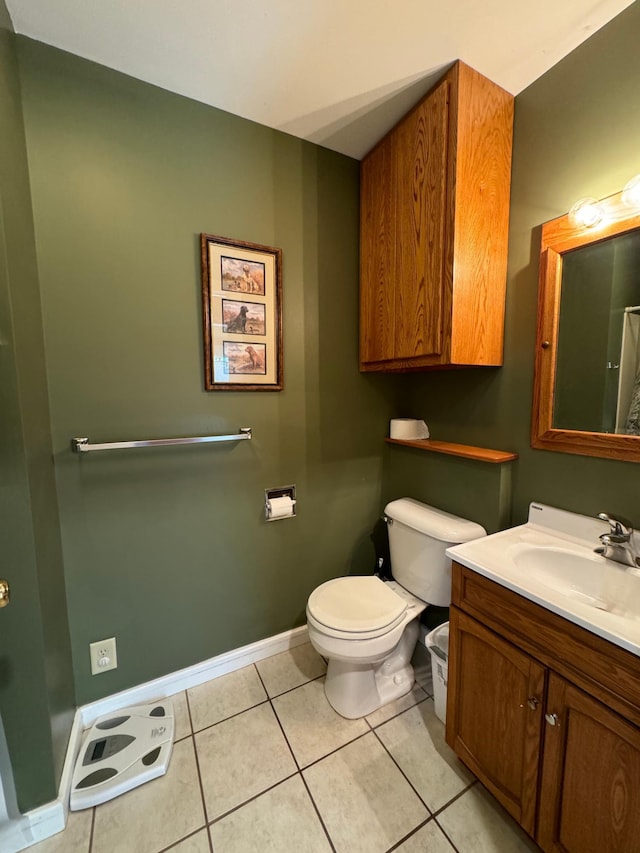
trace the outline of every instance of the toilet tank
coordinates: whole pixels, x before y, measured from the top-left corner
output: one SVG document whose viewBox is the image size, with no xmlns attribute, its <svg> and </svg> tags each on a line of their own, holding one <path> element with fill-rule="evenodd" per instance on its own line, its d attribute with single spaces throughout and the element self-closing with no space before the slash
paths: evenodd
<svg viewBox="0 0 640 853">
<path fill-rule="evenodd" d="M 449 606 L 451 596 L 451 561 L 445 554 L 446 549 L 453 544 L 460 544 L 486 535 L 485 529 L 479 524 L 450 514 L 444 511 L 410 498 L 403 498 L 391 502 L 385 507 L 390 553 L 392 575 L 399 584 L 425 602 L 438 606 Z"/>
</svg>

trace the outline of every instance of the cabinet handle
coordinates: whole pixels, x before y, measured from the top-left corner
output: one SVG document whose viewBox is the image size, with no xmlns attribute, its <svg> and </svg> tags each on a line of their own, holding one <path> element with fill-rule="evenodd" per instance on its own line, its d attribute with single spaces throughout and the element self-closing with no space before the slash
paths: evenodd
<svg viewBox="0 0 640 853">
<path fill-rule="evenodd" d="M 529 709 L 535 711 L 537 708 L 539 704 L 539 700 L 535 697 L 531 697 L 527 699 L 527 704 L 529 708 Z"/>
<path fill-rule="evenodd" d="M 558 715 L 554 713 L 550 714 L 545 714 L 545 719 L 548 724 L 554 726 L 559 726 L 560 722 L 560 719 Z"/>
</svg>

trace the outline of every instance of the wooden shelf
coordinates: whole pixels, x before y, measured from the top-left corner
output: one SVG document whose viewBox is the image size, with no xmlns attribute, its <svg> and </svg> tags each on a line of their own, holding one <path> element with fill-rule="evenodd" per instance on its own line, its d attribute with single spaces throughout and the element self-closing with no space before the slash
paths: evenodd
<svg viewBox="0 0 640 853">
<path fill-rule="evenodd" d="M 393 439 L 386 437 L 385 441 L 390 444 L 409 447 L 466 458 L 489 463 L 502 463 L 512 461 L 518 458 L 519 454 L 515 453 L 434 440 L 430 439 L 410 440 Z"/>
</svg>

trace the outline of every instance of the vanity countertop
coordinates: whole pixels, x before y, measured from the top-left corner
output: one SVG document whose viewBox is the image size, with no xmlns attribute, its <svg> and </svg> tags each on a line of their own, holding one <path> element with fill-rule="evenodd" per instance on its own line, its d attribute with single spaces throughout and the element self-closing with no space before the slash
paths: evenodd
<svg viewBox="0 0 640 853">
<path fill-rule="evenodd" d="M 607 522 L 535 503 L 531 503 L 528 523 L 447 549 L 447 555 L 453 560 L 640 657 L 640 570 L 626 567 L 594 553 L 594 549 L 599 543 L 598 536 L 609 529 Z"/>
</svg>

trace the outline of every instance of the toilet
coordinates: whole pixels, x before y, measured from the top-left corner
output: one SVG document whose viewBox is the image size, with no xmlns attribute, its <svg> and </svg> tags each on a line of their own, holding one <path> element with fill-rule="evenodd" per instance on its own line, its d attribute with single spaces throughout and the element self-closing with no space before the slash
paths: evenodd
<svg viewBox="0 0 640 853">
<path fill-rule="evenodd" d="M 451 562 L 445 553 L 447 547 L 487 535 L 482 526 L 410 498 L 403 498 L 390 502 L 385 508 L 393 580 L 385 581 L 376 576 L 347 576 L 327 581 L 314 590 L 308 600 L 306 611 L 310 643 L 329 662 L 324 687 L 327 699 L 336 712 L 348 719 L 360 718 L 409 692 L 415 682 L 411 660 L 419 634 L 419 616 L 428 605 L 449 606 L 451 594 Z"/>
</svg>

